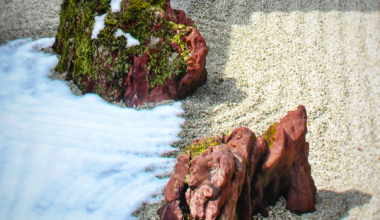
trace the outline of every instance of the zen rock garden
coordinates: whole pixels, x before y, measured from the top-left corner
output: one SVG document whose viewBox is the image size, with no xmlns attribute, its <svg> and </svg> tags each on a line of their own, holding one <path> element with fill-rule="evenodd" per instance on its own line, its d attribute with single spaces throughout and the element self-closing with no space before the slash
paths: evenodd
<svg viewBox="0 0 380 220">
<path fill-rule="evenodd" d="M 113 0 L 109 10 L 109 1 L 98 0 L 94 1 L 64 0 L 60 14 L 60 24 L 53 48 L 59 56 L 59 62 L 55 70 L 74 82 L 85 93 L 96 93 L 109 102 L 122 101 L 129 107 L 171 99 L 180 100 L 193 93 L 197 87 L 204 85 L 207 79 L 206 60 L 208 49 L 205 41 L 191 19 L 187 18 L 183 11 L 171 9 L 170 0 L 137 0 L 121 1 Z M 295 213 L 300 214 L 315 211 L 315 199 L 316 191 L 308 159 L 309 145 L 306 141 L 307 125 L 307 116 L 305 107 L 299 106 L 295 111 L 291 111 L 277 123 L 273 124 L 263 135 L 257 135 L 246 127 L 235 128 L 230 135 L 223 134 L 196 139 L 191 146 L 187 147 L 177 159 L 174 172 L 166 187 L 165 194 L 165 204 L 157 211 L 161 219 L 169 220 L 192 219 L 240 219 L 251 219 L 253 215 L 260 213 L 264 216 L 268 216 L 268 206 L 273 205 L 282 195 L 286 200 L 286 208 Z"/>
</svg>

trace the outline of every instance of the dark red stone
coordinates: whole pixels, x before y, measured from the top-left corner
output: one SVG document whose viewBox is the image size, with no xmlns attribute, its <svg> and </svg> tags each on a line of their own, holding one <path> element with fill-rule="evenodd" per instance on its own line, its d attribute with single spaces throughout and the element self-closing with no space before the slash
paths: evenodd
<svg viewBox="0 0 380 220">
<path fill-rule="evenodd" d="M 180 198 L 180 194 L 184 187 L 185 178 L 188 173 L 188 168 L 189 164 L 190 156 L 189 154 L 182 154 L 177 158 L 177 162 L 175 166 L 175 170 L 172 176 L 167 185 L 165 193 L 165 198 L 166 202 L 172 202 Z"/>
<path fill-rule="evenodd" d="M 166 187 L 165 194 L 165 198 L 166 204 L 157 211 L 161 219 L 168 220 L 182 220 L 183 216 L 181 208 L 180 209 L 181 199 L 184 203 L 184 198 L 180 198 L 182 194 L 183 196 L 187 187 L 185 184 L 186 174 L 187 176 L 190 157 L 190 154 L 182 154 L 177 158 L 177 162 L 175 166 L 175 170 L 173 174 Z"/>
<path fill-rule="evenodd" d="M 178 213 L 178 206 L 174 206 L 172 201 L 181 201 L 185 200 L 189 207 L 187 211 L 182 209 L 183 216 L 190 216 L 194 219 L 235 219 L 246 220 L 251 219 L 254 214 L 260 213 L 264 216 L 268 216 L 267 205 L 274 205 L 280 196 L 284 196 L 286 200 L 286 208 L 295 213 L 300 214 L 315 211 L 315 202 L 316 188 L 310 173 L 310 166 L 308 162 L 308 156 L 309 146 L 305 139 L 306 131 L 306 109 L 300 105 L 295 111 L 291 111 L 277 124 L 269 128 L 265 135 L 256 137 L 252 131 L 245 127 L 236 128 L 229 136 L 222 135 L 213 138 L 220 145 L 211 146 L 200 155 L 195 156 L 191 161 L 187 180 L 179 184 L 181 189 L 188 187 L 186 194 L 178 193 L 180 191 L 174 185 L 172 179 L 182 179 L 186 175 L 185 170 L 176 167 L 176 171 L 166 188 L 166 203 L 159 211 L 167 210 L 161 219 L 177 219 L 181 217 Z M 201 138 L 194 141 L 193 144 L 202 144 L 206 138 Z M 180 167 L 186 167 L 180 158 L 176 164 Z M 177 177 L 177 169 L 181 171 L 181 178 Z M 167 198 L 167 194 L 173 195 Z M 178 158 L 186 157 L 182 155 Z"/>
<path fill-rule="evenodd" d="M 177 201 L 175 201 L 171 203 L 165 203 L 157 212 L 159 215 L 161 219 L 168 220 L 180 220 L 184 219 L 184 217 L 182 213 L 182 211 L 179 206 L 180 204 L 180 202 L 176 200 Z"/>
<path fill-rule="evenodd" d="M 225 193 L 231 191 L 231 180 L 235 168 L 234 157 L 227 145 L 222 144 L 208 148 L 207 150 L 200 155 L 194 157 L 191 163 L 189 172 L 188 183 L 189 187 L 190 187 L 186 193 L 186 200 L 190 208 L 190 214 L 195 219 L 215 219 L 219 215 L 219 211 L 229 198 L 229 193 Z"/>
<path fill-rule="evenodd" d="M 176 94 L 173 94 L 174 99 L 179 99 L 184 98 L 183 94 L 192 93 L 195 89 L 195 88 L 199 86 L 204 85 L 207 79 L 207 72 L 205 68 L 206 62 L 206 57 L 208 52 L 208 48 L 205 41 L 197 29 L 193 28 L 190 34 L 185 37 L 188 47 L 193 51 L 190 55 L 189 61 L 187 63 L 187 68 L 188 72 L 181 80 Z"/>
<path fill-rule="evenodd" d="M 307 129 L 306 125 L 307 121 L 306 111 L 304 106 L 300 106 L 294 111 L 289 111 L 287 115 L 274 127 L 277 131 L 274 137 L 274 141 L 272 145 L 268 147 L 268 152 L 260 171 L 252 183 L 263 191 L 262 200 L 260 195 L 253 198 L 253 208 L 262 212 L 261 202 L 267 205 L 273 205 L 280 196 L 284 196 L 287 201 L 287 209 L 298 214 L 315 211 L 315 200 L 316 188 L 313 180 L 310 174 L 310 166 L 307 159 L 308 155 L 309 146 L 305 139 Z M 263 215 L 267 211 L 264 210 Z"/>
</svg>

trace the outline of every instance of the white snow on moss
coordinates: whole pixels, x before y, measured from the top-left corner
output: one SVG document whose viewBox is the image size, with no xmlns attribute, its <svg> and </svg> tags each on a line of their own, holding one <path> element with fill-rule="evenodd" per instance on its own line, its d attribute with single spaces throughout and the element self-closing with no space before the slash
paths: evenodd
<svg viewBox="0 0 380 220">
<path fill-rule="evenodd" d="M 182 112 L 181 106 L 178 102 L 170 106 L 162 106 L 149 110 L 137 110 L 110 105 L 97 95 L 89 94 L 82 96 L 74 96 L 64 82 L 51 80 L 47 77 L 58 62 L 56 55 L 49 55 L 39 51 L 42 48 L 52 45 L 55 38 L 47 38 L 34 41 L 27 39 L 12 41 L 0 48 L 0 218 L 9 220 L 16 219 L 133 219 L 131 214 L 145 201 L 149 201 L 152 195 L 161 193 L 168 180 L 155 177 L 172 171 L 175 159 L 158 157 L 161 153 L 173 150 L 168 144 L 178 139 L 177 135 L 181 130 L 180 125 L 184 120 L 176 116 Z"/>
<path fill-rule="evenodd" d="M 122 0 L 111 0 L 111 4 L 110 2 L 111 8 L 111 12 L 115 13 L 120 12 L 121 8 L 121 4 Z"/>
<path fill-rule="evenodd" d="M 91 38 L 94 39 L 96 39 L 99 33 L 105 26 L 105 16 L 108 14 L 106 13 L 100 16 L 95 16 L 95 20 L 94 27 L 93 29 Z"/>
<path fill-rule="evenodd" d="M 118 29 L 115 33 L 115 37 L 125 36 L 123 37 L 127 38 L 127 42 L 126 47 L 127 48 L 140 45 L 139 41 L 131 36 L 129 33 L 125 33 L 120 29 Z"/>
</svg>

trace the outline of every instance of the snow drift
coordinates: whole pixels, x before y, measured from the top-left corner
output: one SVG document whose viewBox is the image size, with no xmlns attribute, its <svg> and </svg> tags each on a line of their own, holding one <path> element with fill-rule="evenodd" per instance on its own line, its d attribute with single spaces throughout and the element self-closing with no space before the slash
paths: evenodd
<svg viewBox="0 0 380 220">
<path fill-rule="evenodd" d="M 108 104 L 97 95 L 74 96 L 64 82 L 51 80 L 47 77 L 58 62 L 57 56 L 43 53 L 39 49 L 52 45 L 55 38 L 47 38 L 34 41 L 27 39 L 12 41 L 0 47 L 0 216 L 5 219 L 132 219 L 131 214 L 145 201 L 149 201 L 152 195 L 160 194 L 169 179 L 160 179 L 155 176 L 172 171 L 175 159 L 161 158 L 159 154 L 172 150 L 169 144 L 176 140 L 183 119 L 177 117 L 182 111 L 180 103 L 176 103 L 171 106 L 163 106 L 150 110 L 125 109 Z"/>
</svg>

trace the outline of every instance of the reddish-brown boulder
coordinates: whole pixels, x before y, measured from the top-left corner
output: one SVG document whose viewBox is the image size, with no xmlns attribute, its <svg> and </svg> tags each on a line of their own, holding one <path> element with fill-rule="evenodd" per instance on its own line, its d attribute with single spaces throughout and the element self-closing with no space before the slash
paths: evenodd
<svg viewBox="0 0 380 220">
<path fill-rule="evenodd" d="M 261 187 L 263 192 L 263 199 L 255 198 L 253 200 L 258 200 L 267 205 L 273 205 L 280 196 L 284 196 L 287 201 L 287 209 L 298 214 L 315 211 L 315 200 L 316 188 L 310 173 L 310 166 L 307 158 L 308 156 L 309 146 L 305 139 L 307 128 L 306 126 L 307 122 L 306 110 L 303 106 L 299 106 L 296 111 L 289 111 L 287 115 L 278 123 L 273 124 L 264 135 L 266 141 L 268 146 L 268 151 L 261 169 L 253 182 Z M 261 210 L 262 206 L 256 209 Z M 265 215 L 266 211 L 261 212 Z"/>
<path fill-rule="evenodd" d="M 187 179 L 179 184 L 181 189 L 188 188 L 185 195 L 179 192 L 173 185 L 174 179 L 178 179 L 176 172 L 168 183 L 165 195 L 169 194 L 174 196 L 166 199 L 166 204 L 158 211 L 162 219 L 177 219 L 181 217 L 185 219 L 214 219 L 232 219 L 246 220 L 251 219 L 253 214 L 260 213 L 267 217 L 268 211 L 266 207 L 273 204 L 280 196 L 284 196 L 287 202 L 286 207 L 291 211 L 298 214 L 315 211 L 315 200 L 316 188 L 310 173 L 310 166 L 308 162 L 308 156 L 309 146 L 305 139 L 306 131 L 306 109 L 300 105 L 295 111 L 291 111 L 278 123 L 273 124 L 264 135 L 256 137 L 250 129 L 243 127 L 235 129 L 229 136 L 223 135 L 211 138 L 203 138 L 195 140 L 191 146 L 185 149 L 187 157 L 191 160 Z M 181 201 L 185 198 L 187 205 L 186 208 L 175 206 L 173 201 Z M 185 175 L 184 169 L 181 170 L 181 181 Z M 182 209 L 182 216 L 177 214 Z M 161 213 L 164 208 L 167 212 Z M 168 190 L 174 191 L 169 193 Z"/>
<path fill-rule="evenodd" d="M 109 4 L 100 4 L 96 1 L 88 1 L 72 0 L 70 4 L 68 0 L 64 0 L 61 6 L 60 24 L 53 48 L 59 56 L 59 62 L 55 70 L 61 73 L 65 73 L 66 79 L 72 79 L 84 93 L 95 93 L 110 102 L 122 101 L 129 107 L 137 106 L 149 102 L 159 102 L 170 99 L 179 100 L 184 98 L 194 92 L 196 88 L 205 84 L 207 77 L 207 73 L 205 68 L 208 49 L 205 41 L 191 19 L 187 18 L 184 11 L 171 9 L 170 0 L 144 1 L 123 1 L 119 12 L 113 13 Z M 96 19 L 105 25 L 101 30 L 94 29 L 94 23 Z"/>
</svg>

